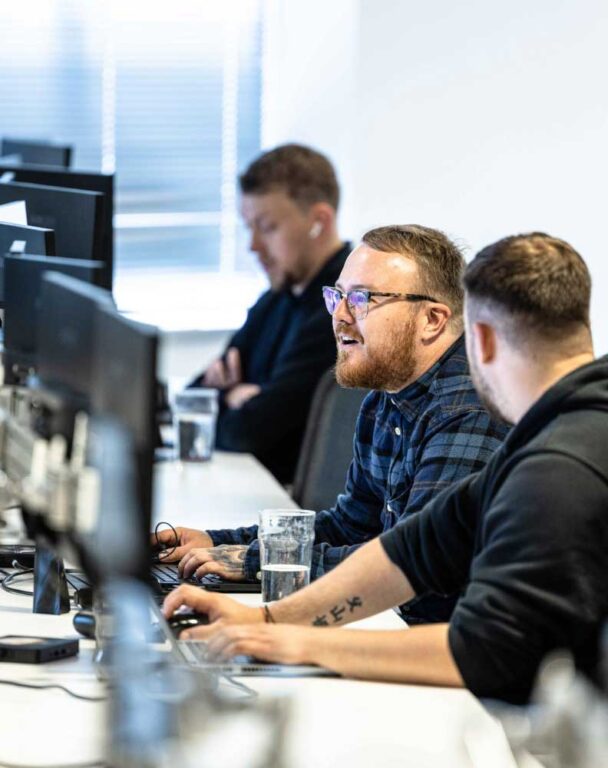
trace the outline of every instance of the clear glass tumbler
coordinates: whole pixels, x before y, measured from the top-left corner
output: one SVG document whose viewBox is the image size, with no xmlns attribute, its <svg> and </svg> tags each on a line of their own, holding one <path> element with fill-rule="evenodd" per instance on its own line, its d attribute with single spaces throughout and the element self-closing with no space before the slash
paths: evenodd
<svg viewBox="0 0 608 768">
<path fill-rule="evenodd" d="M 314 533 L 315 512 L 310 510 L 278 509 L 261 510 L 258 537 L 260 544 L 262 599 L 264 603 L 278 600 L 309 584 Z"/>
</svg>

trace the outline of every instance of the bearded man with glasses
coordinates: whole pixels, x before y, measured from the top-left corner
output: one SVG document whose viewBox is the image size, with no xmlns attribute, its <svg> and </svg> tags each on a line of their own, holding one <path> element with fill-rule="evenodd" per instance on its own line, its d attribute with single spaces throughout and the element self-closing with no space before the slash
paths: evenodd
<svg viewBox="0 0 608 768">
<path fill-rule="evenodd" d="M 508 428 L 498 419 L 493 419 L 481 404 L 470 377 L 463 336 L 463 289 L 461 283 L 465 262 L 458 248 L 441 232 L 421 226 L 390 226 L 371 230 L 348 257 L 335 286 L 323 286 L 323 296 L 332 319 L 337 348 L 336 377 L 341 386 L 374 389 L 364 400 L 356 427 L 353 460 L 348 472 L 344 494 L 340 494 L 333 509 L 317 513 L 311 578 L 317 578 L 333 568 L 363 544 L 417 512 L 440 491 L 483 467 L 505 437 Z M 233 530 L 199 531 L 178 527 L 179 546 L 165 557 L 166 562 L 179 560 L 183 576 L 217 573 L 227 579 L 255 579 L 260 568 L 256 526 Z M 425 596 L 401 607 L 408 623 L 448 620 L 457 596 Z M 161 535 L 170 544 L 174 534 L 169 530 Z"/>
</svg>

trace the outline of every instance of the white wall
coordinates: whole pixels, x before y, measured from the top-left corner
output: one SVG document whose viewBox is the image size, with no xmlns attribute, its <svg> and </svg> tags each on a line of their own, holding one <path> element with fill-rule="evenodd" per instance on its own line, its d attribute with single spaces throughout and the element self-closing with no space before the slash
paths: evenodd
<svg viewBox="0 0 608 768">
<path fill-rule="evenodd" d="M 608 72 L 608 4 L 603 0 L 472 0 L 468 2 L 396 0 L 286 0 L 276 3 L 268 38 L 279 42 L 269 48 L 268 71 L 276 71 L 267 81 L 268 104 L 281 105 L 268 111 L 265 136 L 268 145 L 287 140 L 304 140 L 327 151 L 337 164 L 346 189 L 342 219 L 344 231 L 355 237 L 373 224 L 416 222 L 444 229 L 472 251 L 506 234 L 541 229 L 569 240 L 588 261 L 594 281 L 592 316 L 597 353 L 608 353 L 608 305 L 602 295 L 608 282 L 608 263 L 604 233 L 608 171 L 608 90 L 604 73 Z"/>
</svg>

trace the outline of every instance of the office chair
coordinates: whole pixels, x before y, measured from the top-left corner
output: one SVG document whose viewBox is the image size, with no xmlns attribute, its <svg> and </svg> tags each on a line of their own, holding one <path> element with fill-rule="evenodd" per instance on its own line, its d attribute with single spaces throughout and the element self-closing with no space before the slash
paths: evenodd
<svg viewBox="0 0 608 768">
<path fill-rule="evenodd" d="M 354 430 L 359 409 L 367 391 L 358 389 L 344 389 L 337 384 L 333 368 L 322 376 L 315 390 L 296 470 L 292 494 L 293 499 L 303 508 L 317 510 L 325 509 L 334 505 L 337 496 L 344 488 L 347 470 L 352 459 Z"/>
</svg>

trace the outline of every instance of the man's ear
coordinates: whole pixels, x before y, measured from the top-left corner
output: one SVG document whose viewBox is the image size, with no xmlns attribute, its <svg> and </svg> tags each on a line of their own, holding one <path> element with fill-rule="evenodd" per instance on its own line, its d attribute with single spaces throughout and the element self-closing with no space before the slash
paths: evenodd
<svg viewBox="0 0 608 768">
<path fill-rule="evenodd" d="M 474 322 L 472 326 L 472 330 L 476 347 L 479 353 L 480 361 L 485 364 L 493 362 L 496 356 L 497 348 L 497 339 L 495 330 L 491 325 L 481 322 Z"/>
<path fill-rule="evenodd" d="M 423 339 L 428 342 L 432 341 L 444 330 L 452 315 L 451 309 L 447 305 L 440 303 L 434 303 L 424 308 L 424 324 L 422 329 Z"/>
<path fill-rule="evenodd" d="M 323 202 L 313 203 L 309 210 L 309 215 L 311 222 L 311 227 L 317 227 L 319 234 L 329 232 L 335 222 L 336 213 L 332 207 L 327 203 Z"/>
</svg>

